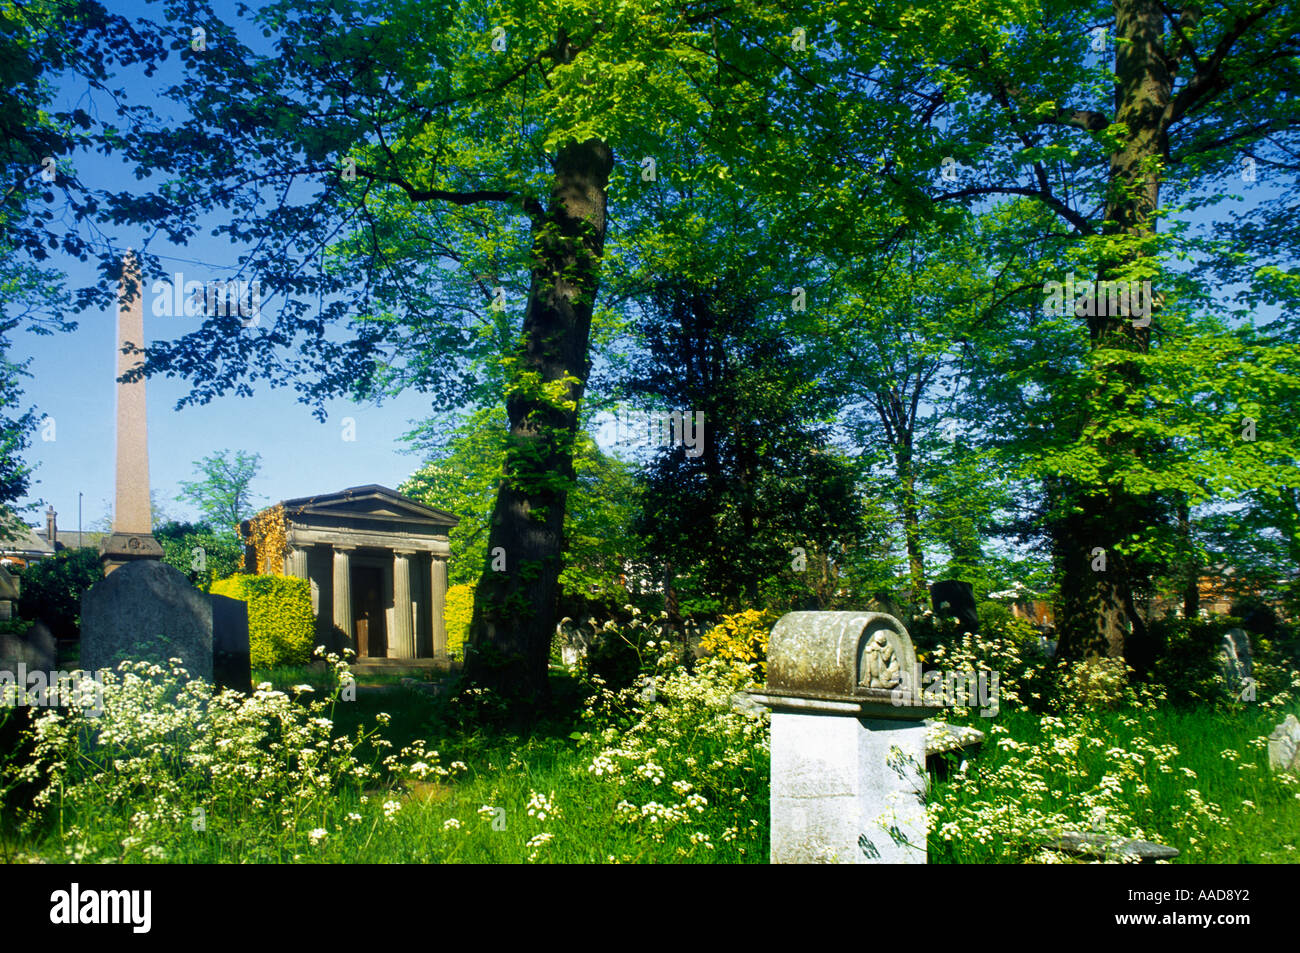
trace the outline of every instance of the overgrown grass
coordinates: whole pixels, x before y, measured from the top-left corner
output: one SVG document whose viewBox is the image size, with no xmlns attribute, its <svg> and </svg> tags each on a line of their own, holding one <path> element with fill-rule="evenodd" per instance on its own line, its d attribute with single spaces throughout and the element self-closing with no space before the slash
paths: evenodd
<svg viewBox="0 0 1300 953">
<path fill-rule="evenodd" d="M 655 702 L 558 674 L 553 679 L 554 704 L 521 736 L 492 719 L 492 698 L 471 692 L 446 700 L 395 684 L 396 676 L 364 677 L 359 684 L 390 684 L 384 693 L 359 692 L 353 702 L 330 701 L 341 669 L 304 667 L 257 674 L 273 686 L 241 701 L 167 683 L 165 673 L 121 685 L 102 722 L 79 721 L 75 713 L 43 712 L 42 744 L 21 773 L 28 795 L 6 804 L 5 859 L 169 862 L 762 863 L 768 859 L 768 755 L 766 718 L 733 710 L 729 699 L 751 673 L 744 667 L 711 660 L 688 672 L 664 658 L 657 671 Z M 1295 862 L 1300 782 L 1269 771 L 1263 739 L 1285 712 L 1261 706 L 1180 710 L 1126 689 L 1096 705 L 1073 704 L 1054 715 L 1036 715 L 1009 703 L 995 720 L 953 716 L 990 734 L 982 753 L 930 788 L 931 863 L 1003 863 L 1055 859 L 1037 852 L 1035 835 L 1046 829 L 1097 830 L 1174 845 L 1185 863 Z"/>
<path fill-rule="evenodd" d="M 93 723 L 76 711 L 42 713 L 39 743 L 20 773 L 39 792 L 27 810 L 10 809 L 21 822 L 21 834 L 4 845 L 7 859 L 199 863 L 244 862 L 765 862 L 766 746 L 749 742 L 766 733 L 761 719 L 733 712 L 725 700 L 736 684 L 722 668 L 699 678 L 669 674 L 649 714 L 636 706 L 634 693 L 596 690 L 576 712 L 574 684 L 559 686 L 560 706 L 526 738 L 493 729 L 473 693 L 448 701 L 400 687 L 383 694 L 358 693 L 355 702 L 309 701 L 323 691 L 289 693 L 312 680 L 315 670 L 277 673 L 290 692 L 264 687 L 249 698 L 211 695 L 210 687 L 174 678 L 157 667 L 141 666 L 106 693 L 105 716 Z"/>
<path fill-rule="evenodd" d="M 964 721 L 990 733 L 984 749 L 963 773 L 932 784 L 931 863 L 1011 863 L 1055 858 L 1040 854 L 1028 832 L 1035 829 L 1089 830 L 1161 842 L 1181 851 L 1175 863 L 1297 863 L 1296 832 L 1300 831 L 1300 778 L 1270 771 L 1264 739 L 1283 715 L 1256 707 L 1233 711 L 1211 708 L 1180 710 L 1163 707 L 1156 710 L 1099 712 L 1083 717 L 1038 716 L 1024 711 L 1004 711 L 994 722 Z"/>
</svg>

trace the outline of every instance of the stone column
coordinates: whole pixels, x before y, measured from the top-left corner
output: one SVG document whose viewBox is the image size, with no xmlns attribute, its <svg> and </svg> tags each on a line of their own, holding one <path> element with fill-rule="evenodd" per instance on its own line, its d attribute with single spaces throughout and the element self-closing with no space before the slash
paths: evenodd
<svg viewBox="0 0 1300 953">
<path fill-rule="evenodd" d="M 394 628 L 393 635 L 393 644 L 397 658 L 408 659 L 416 657 L 411 591 L 410 564 L 411 551 L 403 550 L 394 550 L 393 557 Z"/>
<path fill-rule="evenodd" d="M 435 554 L 430 554 L 430 613 L 432 632 L 432 654 L 434 658 L 445 658 L 447 654 L 447 636 L 445 622 L 445 602 L 447 586 L 447 561 Z"/>
<path fill-rule="evenodd" d="M 345 647 L 356 650 L 350 583 L 350 553 L 356 548 L 351 546 L 333 545 L 333 623 L 335 630 L 343 632 L 345 639 Z"/>
<path fill-rule="evenodd" d="M 295 546 L 290 549 L 286 562 L 285 570 L 287 575 L 301 579 L 309 579 L 307 549 Z"/>
</svg>

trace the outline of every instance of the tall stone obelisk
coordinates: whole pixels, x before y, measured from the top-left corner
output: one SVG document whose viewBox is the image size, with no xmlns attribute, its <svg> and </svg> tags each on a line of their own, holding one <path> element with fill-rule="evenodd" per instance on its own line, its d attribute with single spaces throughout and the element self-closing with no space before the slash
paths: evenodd
<svg viewBox="0 0 1300 953">
<path fill-rule="evenodd" d="M 146 391 L 145 379 L 116 383 L 116 492 L 112 534 L 102 542 L 100 552 L 106 575 L 132 559 L 161 559 L 164 551 L 152 535 L 152 526 L 147 437 Z M 117 378 L 143 365 L 143 353 L 123 353 L 128 346 L 142 350 L 144 346 L 143 287 L 138 259 L 129 250 L 123 260 L 123 276 L 119 287 Z"/>
</svg>

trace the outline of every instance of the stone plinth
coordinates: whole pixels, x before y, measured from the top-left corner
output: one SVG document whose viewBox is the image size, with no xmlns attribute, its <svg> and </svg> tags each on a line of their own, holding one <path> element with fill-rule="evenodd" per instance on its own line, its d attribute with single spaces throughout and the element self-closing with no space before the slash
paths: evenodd
<svg viewBox="0 0 1300 953">
<path fill-rule="evenodd" d="M 106 574 L 110 573 L 128 562 L 139 560 L 161 560 L 164 550 L 151 533 L 132 533 L 114 532 L 102 540 L 100 546 L 100 558 L 104 565 Z"/>
<path fill-rule="evenodd" d="M 768 644 L 768 685 L 751 697 L 771 709 L 771 862 L 776 863 L 925 863 L 927 827 L 924 800 L 927 727 L 923 721 L 937 709 L 899 702 L 899 694 L 912 692 L 917 667 L 909 635 L 898 620 L 882 613 L 801 612 L 786 615 L 775 625 Z"/>
<path fill-rule="evenodd" d="M 156 662 L 165 666 L 169 658 L 180 657 L 191 676 L 213 680 L 213 610 L 210 596 L 196 589 L 182 573 L 165 563 L 149 560 L 128 562 L 83 593 L 81 620 L 81 668 L 92 671 L 114 667 L 124 659 Z"/>
</svg>

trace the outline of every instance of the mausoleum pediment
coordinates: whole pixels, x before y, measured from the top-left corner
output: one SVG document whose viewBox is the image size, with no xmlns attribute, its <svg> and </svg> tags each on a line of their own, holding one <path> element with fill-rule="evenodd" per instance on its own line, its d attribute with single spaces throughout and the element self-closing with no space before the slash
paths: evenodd
<svg viewBox="0 0 1300 953">
<path fill-rule="evenodd" d="M 286 518 L 295 523 L 333 523 L 338 520 L 360 520 L 422 525 L 441 535 L 459 522 L 459 518 L 448 512 L 416 502 L 389 488 L 377 485 L 366 485 L 335 492 L 283 501 Z"/>
</svg>

